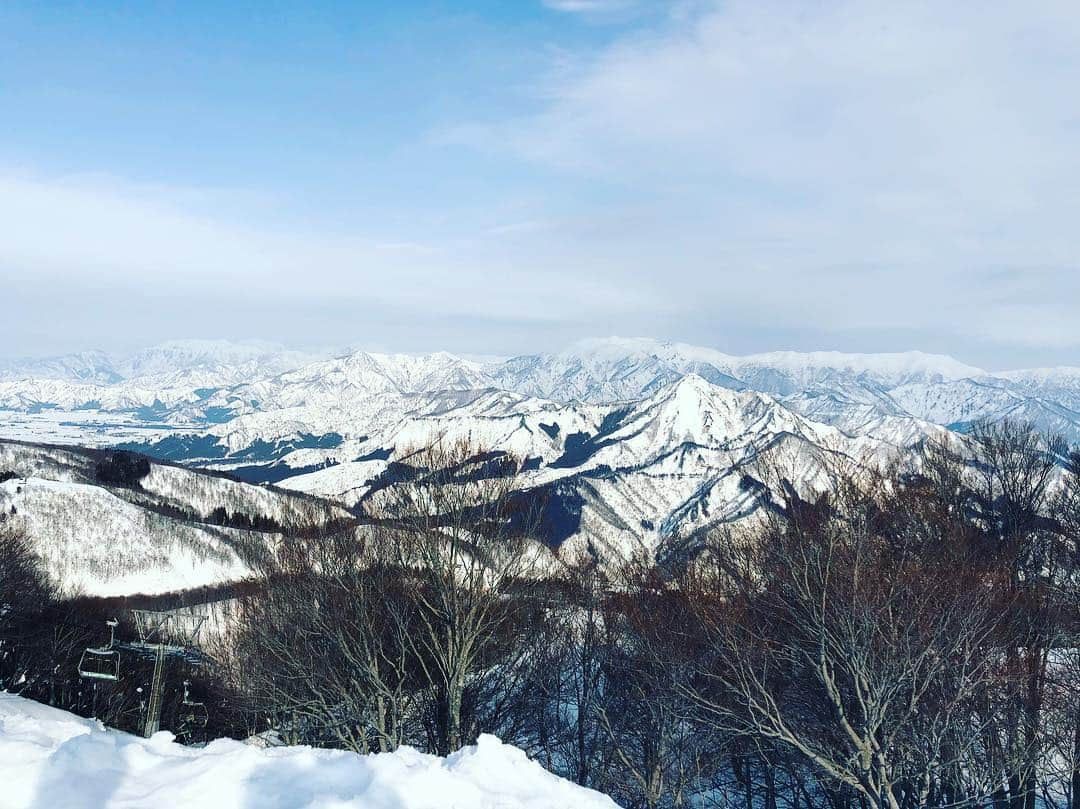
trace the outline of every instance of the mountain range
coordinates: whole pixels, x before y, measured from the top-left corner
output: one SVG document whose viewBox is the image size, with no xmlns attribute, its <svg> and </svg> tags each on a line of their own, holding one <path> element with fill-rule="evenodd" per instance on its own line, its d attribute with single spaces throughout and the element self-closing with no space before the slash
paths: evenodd
<svg viewBox="0 0 1080 809">
<path fill-rule="evenodd" d="M 371 505 L 396 465 L 407 464 L 412 450 L 437 437 L 465 439 L 492 452 L 511 452 L 524 461 L 523 486 L 545 494 L 547 539 L 552 545 L 579 546 L 620 557 L 638 549 L 658 553 L 684 553 L 706 527 L 745 519 L 765 502 L 754 470 L 765 464 L 784 469 L 796 492 L 826 486 L 829 466 L 839 460 L 860 464 L 897 457 L 929 437 L 960 437 L 980 419 L 1020 419 L 1080 443 L 1080 368 L 1061 368 L 989 373 L 945 356 L 920 353 L 864 354 L 776 352 L 737 357 L 706 348 L 646 339 L 611 338 L 582 341 L 558 353 L 478 360 L 442 352 L 420 355 L 349 352 L 325 358 L 261 343 L 173 342 L 117 359 L 98 352 L 0 365 L 0 437 L 120 447 L 191 467 L 227 472 L 244 480 L 323 497 L 359 515 Z"/>
</svg>

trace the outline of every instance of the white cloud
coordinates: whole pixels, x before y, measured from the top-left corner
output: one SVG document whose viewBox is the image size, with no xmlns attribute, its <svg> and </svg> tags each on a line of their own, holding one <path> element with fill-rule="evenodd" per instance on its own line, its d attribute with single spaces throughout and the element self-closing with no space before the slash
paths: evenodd
<svg viewBox="0 0 1080 809">
<path fill-rule="evenodd" d="M 615 291 L 595 275 L 566 273 L 553 278 L 533 265 L 490 251 L 485 244 L 387 240 L 284 227 L 271 218 L 254 216 L 265 204 L 248 194 L 191 188 L 142 187 L 104 176 L 47 177 L 0 171 L 0 222 L 4 222 L 4 238 L 0 240 L 0 293 L 10 302 L 16 294 L 35 304 L 35 312 L 7 312 L 7 322 L 0 325 L 0 342 L 7 341 L 11 355 L 37 353 L 32 345 L 10 346 L 28 321 L 82 348 L 107 343 L 119 325 L 103 317 L 93 326 L 99 336 L 62 334 L 67 324 L 42 301 L 65 299 L 71 307 L 80 295 L 99 306 L 96 290 L 107 291 L 109 312 L 144 314 L 148 301 L 184 300 L 183 305 L 160 307 L 154 317 L 168 335 L 222 334 L 238 338 L 245 333 L 222 329 L 221 310 L 241 313 L 259 305 L 265 321 L 258 335 L 303 342 L 378 339 L 385 345 L 443 347 L 424 337 L 434 324 L 454 323 L 461 347 L 499 347 L 499 338 L 483 331 L 493 318 L 526 325 L 589 318 L 600 300 L 607 311 L 626 312 L 646 305 L 647 297 L 632 285 Z M 310 335 L 298 312 L 316 320 L 323 332 Z"/>
<path fill-rule="evenodd" d="M 823 330 L 905 330 L 914 334 L 953 333 L 965 339 L 992 341 L 994 323 L 1001 323 L 1001 341 L 1047 348 L 1080 347 L 1080 296 L 1073 280 L 1080 272 L 1075 222 L 1080 220 L 1080 101 L 1080 16 L 1071 2 L 770 2 L 731 0 L 673 20 L 662 32 L 638 32 L 569 66 L 564 61 L 543 90 L 543 110 L 525 118 L 460 129 L 456 137 L 481 149 L 508 152 L 574 177 L 623 189 L 624 199 L 651 207 L 655 216 L 620 237 L 644 251 L 663 243 L 671 267 L 666 286 L 672 296 L 712 302 L 763 320 L 788 319 Z M 1032 309 L 1011 307 L 1006 292 L 1035 267 L 1054 269 L 1039 292 L 1045 300 L 1065 301 L 1066 316 L 1053 316 L 1053 328 L 1037 327 Z"/>
</svg>

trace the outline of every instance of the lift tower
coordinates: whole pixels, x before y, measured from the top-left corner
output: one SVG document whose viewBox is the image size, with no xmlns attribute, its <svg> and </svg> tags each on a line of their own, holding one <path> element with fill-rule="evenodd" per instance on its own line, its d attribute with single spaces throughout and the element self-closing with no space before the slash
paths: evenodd
<svg viewBox="0 0 1080 809">
<path fill-rule="evenodd" d="M 144 726 L 143 735 L 148 738 L 159 730 L 164 688 L 166 662 L 169 657 L 187 657 L 204 620 L 204 616 L 174 611 L 144 610 L 132 610 L 139 638 L 139 642 L 133 642 L 130 646 L 143 649 L 153 654 L 154 664 L 150 694 Z"/>
</svg>

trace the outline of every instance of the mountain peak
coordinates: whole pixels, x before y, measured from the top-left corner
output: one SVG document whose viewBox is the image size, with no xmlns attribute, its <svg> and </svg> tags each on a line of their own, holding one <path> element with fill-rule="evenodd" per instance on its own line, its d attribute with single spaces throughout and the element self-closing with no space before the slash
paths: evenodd
<svg viewBox="0 0 1080 809">
<path fill-rule="evenodd" d="M 678 400 L 688 402 L 697 402 L 711 398 L 715 395 L 734 395 L 733 391 L 713 385 L 703 377 L 696 373 L 692 372 L 684 375 L 666 387 L 669 396 Z"/>
<path fill-rule="evenodd" d="M 600 338 L 585 338 L 574 342 L 558 353 L 562 356 L 591 357 L 598 359 L 620 358 L 630 354 L 637 355 L 654 353 L 658 350 L 671 344 L 653 338 L 608 336 Z"/>
</svg>

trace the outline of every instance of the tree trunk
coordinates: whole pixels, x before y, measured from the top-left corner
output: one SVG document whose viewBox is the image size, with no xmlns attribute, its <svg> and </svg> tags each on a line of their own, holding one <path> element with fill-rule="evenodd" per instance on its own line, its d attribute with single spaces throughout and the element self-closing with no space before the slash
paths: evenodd
<svg viewBox="0 0 1080 809">
<path fill-rule="evenodd" d="M 1038 786 L 1037 761 L 1038 755 L 1039 729 L 1041 718 L 1044 687 L 1045 662 L 1047 658 L 1046 651 L 1040 643 L 1036 643 L 1028 652 L 1029 662 L 1028 694 L 1024 704 L 1025 716 L 1025 749 L 1024 754 L 1023 791 L 1024 809 L 1036 809 L 1036 801 Z"/>
<path fill-rule="evenodd" d="M 461 711 L 463 695 L 463 686 L 459 677 L 455 677 L 451 685 L 447 701 L 447 721 L 446 736 L 447 754 L 454 752 L 461 748 L 462 744 Z"/>
<path fill-rule="evenodd" d="M 775 771 L 770 762 L 763 760 L 765 779 L 765 809 L 777 809 L 776 794 Z"/>
<path fill-rule="evenodd" d="M 1019 772 L 1014 771 L 1009 773 L 1008 779 L 1010 799 L 1010 809 L 1024 809 L 1025 802 L 1022 787 L 1022 780 Z"/>
<path fill-rule="evenodd" d="M 1074 718 L 1073 764 L 1073 768 L 1071 776 L 1071 792 L 1070 809 L 1080 809 L 1080 709 L 1078 709 Z"/>
</svg>

